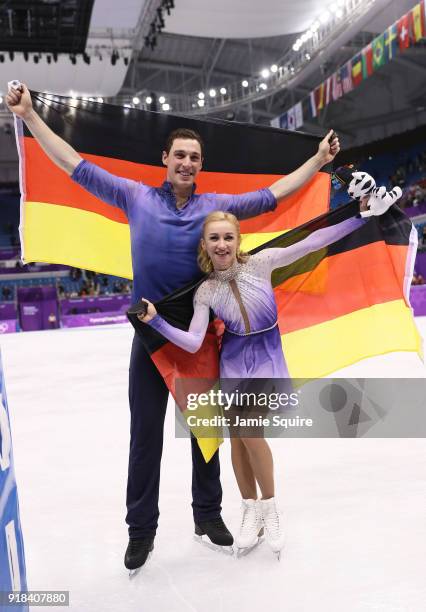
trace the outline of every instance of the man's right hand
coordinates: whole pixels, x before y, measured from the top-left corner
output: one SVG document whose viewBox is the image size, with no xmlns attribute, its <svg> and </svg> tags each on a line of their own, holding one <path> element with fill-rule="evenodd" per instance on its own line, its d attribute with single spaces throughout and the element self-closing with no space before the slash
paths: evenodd
<svg viewBox="0 0 426 612">
<path fill-rule="evenodd" d="M 19 117 L 25 120 L 31 112 L 33 107 L 31 98 L 30 93 L 26 85 L 23 84 L 22 83 L 18 89 L 10 88 L 7 93 L 5 101 L 10 111 Z"/>
</svg>

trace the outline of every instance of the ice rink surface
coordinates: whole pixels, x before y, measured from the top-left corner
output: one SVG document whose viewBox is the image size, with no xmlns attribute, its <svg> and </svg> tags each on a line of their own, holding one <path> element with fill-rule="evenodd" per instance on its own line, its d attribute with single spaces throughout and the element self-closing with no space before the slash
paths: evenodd
<svg viewBox="0 0 426 612">
<path fill-rule="evenodd" d="M 153 557 L 138 576 L 130 582 L 122 561 L 128 537 L 124 520 L 129 434 L 129 414 L 127 400 L 127 372 L 132 332 L 128 326 L 14 334 L 0 338 L 6 380 L 29 590 L 70 590 L 70 610 L 81 612 L 235 612 L 300 612 L 418 612 L 425 610 L 426 490 L 426 447 L 424 439 L 271 439 L 274 454 L 277 494 L 285 519 L 287 539 L 281 562 L 277 562 L 265 543 L 240 560 L 201 547 L 194 541 L 190 494 L 190 442 L 174 436 L 174 406 L 170 402 L 166 419 L 160 495 L 160 520 Z M 425 368 L 413 354 L 392 354 L 362 362 L 344 371 L 345 376 L 425 377 Z M 232 531 L 238 526 L 240 501 L 231 466 L 229 440 L 221 448 L 223 516 Z M 417 319 L 425 338 L 426 319 Z"/>
</svg>

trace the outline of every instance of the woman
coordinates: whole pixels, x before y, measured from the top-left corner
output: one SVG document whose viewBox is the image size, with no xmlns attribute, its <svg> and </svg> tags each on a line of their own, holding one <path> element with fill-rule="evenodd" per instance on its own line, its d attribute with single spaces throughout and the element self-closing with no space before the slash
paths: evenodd
<svg viewBox="0 0 426 612">
<path fill-rule="evenodd" d="M 209 275 L 196 291 L 194 298 L 194 313 L 188 331 L 175 328 L 158 315 L 153 304 L 142 298 L 147 304 L 147 314 L 138 318 L 154 328 L 171 342 L 192 353 L 197 352 L 203 341 L 209 322 L 210 308 L 225 324 L 220 355 L 220 379 L 269 378 L 285 378 L 289 376 L 282 349 L 280 334 L 277 323 L 277 309 L 271 283 L 271 274 L 274 269 L 285 266 L 342 238 L 365 224 L 363 217 L 384 212 L 398 197 L 380 188 L 377 195 L 363 198 L 360 206 L 361 216 L 351 218 L 336 225 L 318 230 L 303 240 L 286 248 L 265 249 L 251 256 L 240 250 L 241 237 L 238 220 L 231 214 L 219 211 L 209 214 L 204 223 L 198 258 L 199 267 Z M 278 557 L 284 541 L 283 525 L 275 501 L 272 454 L 267 441 L 263 438 L 231 437 L 232 462 L 238 486 L 242 496 L 242 517 L 239 535 L 235 538 L 238 549 L 249 549 L 255 545 L 264 528 L 267 541 Z M 257 484 L 262 497 L 257 500 Z"/>
</svg>

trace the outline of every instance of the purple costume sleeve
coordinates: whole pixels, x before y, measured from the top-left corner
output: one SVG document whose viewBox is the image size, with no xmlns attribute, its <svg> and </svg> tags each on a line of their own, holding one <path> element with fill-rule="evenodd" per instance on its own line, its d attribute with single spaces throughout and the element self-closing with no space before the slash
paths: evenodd
<svg viewBox="0 0 426 612">
<path fill-rule="evenodd" d="M 219 209 L 233 214 L 240 220 L 252 217 L 274 210 L 277 205 L 277 201 L 275 197 L 267 187 L 256 191 L 239 194 L 216 194 L 216 202 Z"/>
<path fill-rule="evenodd" d="M 130 206 L 134 202 L 137 191 L 144 185 L 135 181 L 114 175 L 94 164 L 86 160 L 82 160 L 77 166 L 71 176 L 72 179 L 101 200 L 111 205 L 119 207 L 127 214 Z"/>
<path fill-rule="evenodd" d="M 191 353 L 196 353 L 201 346 L 204 339 L 209 322 L 209 305 L 207 301 L 204 297 L 200 297 L 200 289 L 203 296 L 205 293 L 200 286 L 194 298 L 194 313 L 188 331 L 181 330 L 171 325 L 167 322 L 158 314 L 147 323 L 155 329 L 171 342 Z"/>
<path fill-rule="evenodd" d="M 335 242 L 363 226 L 369 220 L 357 217 L 353 217 L 335 225 L 317 230 L 304 239 L 288 247 L 280 248 L 270 248 L 259 252 L 258 257 L 262 260 L 267 261 L 270 272 L 279 267 L 291 264 L 309 253 L 314 252 Z"/>
</svg>

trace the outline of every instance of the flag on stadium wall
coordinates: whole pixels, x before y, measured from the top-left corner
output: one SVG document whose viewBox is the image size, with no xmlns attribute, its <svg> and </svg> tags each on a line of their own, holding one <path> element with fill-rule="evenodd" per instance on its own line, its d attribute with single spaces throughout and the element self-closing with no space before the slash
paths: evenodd
<svg viewBox="0 0 426 612">
<path fill-rule="evenodd" d="M 295 127 L 296 129 L 300 128 L 303 124 L 303 113 L 302 102 L 298 102 L 294 107 L 295 119 Z"/>
<path fill-rule="evenodd" d="M 397 28 L 399 49 L 402 53 L 406 49 L 410 47 L 409 19 L 409 14 L 407 13 L 397 21 Z"/>
<path fill-rule="evenodd" d="M 422 39 L 425 35 L 425 19 L 424 2 L 421 2 L 412 9 L 409 14 L 410 28 L 412 43 L 416 43 Z"/>
<path fill-rule="evenodd" d="M 373 53 L 372 44 L 368 44 L 362 51 L 362 63 L 363 79 L 366 79 L 373 74 Z"/>
<path fill-rule="evenodd" d="M 385 45 L 385 57 L 386 61 L 390 61 L 396 56 L 397 52 L 398 34 L 397 30 L 397 26 L 398 25 L 394 24 L 386 30 L 384 39 Z"/>
<path fill-rule="evenodd" d="M 315 96 L 315 91 L 312 91 L 310 94 L 309 99 L 310 97 L 310 107 L 312 118 L 318 117 L 317 116 L 317 110 Z"/>
<path fill-rule="evenodd" d="M 318 112 L 324 108 L 324 83 L 321 83 L 315 90 L 315 97 L 317 112 Z"/>
<path fill-rule="evenodd" d="M 286 112 L 279 117 L 279 127 L 282 129 L 287 130 L 288 128 L 288 113 Z"/>
<path fill-rule="evenodd" d="M 324 84 L 325 96 L 325 105 L 327 105 L 331 102 L 332 96 L 331 97 L 332 91 L 332 76 L 328 77 Z"/>
<path fill-rule="evenodd" d="M 356 87 L 361 83 L 363 79 L 362 66 L 362 54 L 358 54 L 352 58 L 352 82 L 354 87 Z"/>
<path fill-rule="evenodd" d="M 339 99 L 343 95 L 343 91 L 340 76 L 340 72 L 338 69 L 332 76 L 332 95 L 333 101 L 335 101 Z"/>
<path fill-rule="evenodd" d="M 343 93 L 346 94 L 353 90 L 352 75 L 352 65 L 351 61 L 349 61 L 341 67 L 340 72 L 340 76 L 342 84 Z"/>
<path fill-rule="evenodd" d="M 385 64 L 384 38 L 384 33 L 375 38 L 372 42 L 373 58 L 373 70 L 377 70 Z"/>
<path fill-rule="evenodd" d="M 303 98 L 301 102 L 302 106 L 302 117 L 304 121 L 308 120 L 308 119 L 312 118 L 311 102 L 311 98 L 312 97 L 308 96 L 304 98 Z"/>
<path fill-rule="evenodd" d="M 295 112 L 295 108 L 293 107 L 291 107 L 288 111 L 287 113 L 288 117 L 288 129 L 291 130 L 295 130 L 296 128 Z"/>
</svg>

